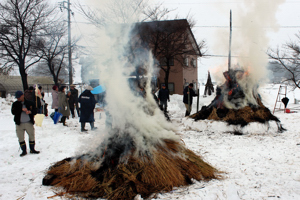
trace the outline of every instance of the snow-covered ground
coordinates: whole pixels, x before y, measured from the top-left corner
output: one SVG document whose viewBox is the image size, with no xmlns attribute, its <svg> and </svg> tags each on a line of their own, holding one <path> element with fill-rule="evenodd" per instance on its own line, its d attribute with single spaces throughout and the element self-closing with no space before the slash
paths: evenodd
<svg viewBox="0 0 300 200">
<path fill-rule="evenodd" d="M 244 199 L 274 199 L 295 200 L 300 199 L 300 131 L 299 127 L 300 111 L 300 104 L 294 104 L 294 98 L 300 99 L 300 91 L 291 92 L 289 89 L 287 95 L 290 100 L 288 107 L 293 111 L 299 111 L 294 113 L 274 112 L 288 131 L 278 134 L 276 124 L 270 123 L 270 127 L 254 123 L 243 129 L 244 135 L 234 135 L 228 132 L 236 129 L 221 122 L 215 122 L 207 120 L 195 122 L 184 117 L 185 110 L 181 95 L 173 95 L 169 104 L 169 110 L 173 124 L 178 127 L 178 132 L 187 147 L 202 156 L 204 160 L 222 172 L 223 179 L 206 182 L 195 182 L 193 185 L 177 188 L 170 192 L 157 194 L 154 199 L 202 199 L 206 200 L 225 199 L 231 200 Z M 97 131 L 90 131 L 89 124 L 85 125 L 89 130 L 87 134 L 81 133 L 78 118 L 67 120 L 68 128 L 60 124 L 54 125 L 51 117 L 45 117 L 42 127 L 35 126 L 36 134 L 36 149 L 42 152 L 37 155 L 29 154 L 23 157 L 19 157 L 20 151 L 15 131 L 15 125 L 10 111 L 12 102 L 16 100 L 12 97 L 5 99 L 0 98 L 0 169 L 0 199 L 6 200 L 8 199 L 45 200 L 55 194 L 52 187 L 42 186 L 42 180 L 48 167 L 52 164 L 63 159 L 80 153 L 82 146 L 88 146 L 90 141 L 96 136 L 101 140 L 105 124 L 105 113 L 95 112 Z M 278 91 L 279 85 L 265 85 L 260 91 L 264 105 L 273 111 Z M 209 104 L 215 96 L 211 96 L 206 98 L 200 97 L 200 106 Z M 51 105 L 51 96 L 46 95 L 46 102 Z M 195 98 L 192 112 L 196 110 L 196 98 Z M 59 197 L 54 197 L 50 199 L 67 199 Z M 27 142 L 29 137 L 25 133 Z M 203 93 L 203 87 L 199 92 Z M 50 113 L 54 110 L 49 109 Z"/>
</svg>

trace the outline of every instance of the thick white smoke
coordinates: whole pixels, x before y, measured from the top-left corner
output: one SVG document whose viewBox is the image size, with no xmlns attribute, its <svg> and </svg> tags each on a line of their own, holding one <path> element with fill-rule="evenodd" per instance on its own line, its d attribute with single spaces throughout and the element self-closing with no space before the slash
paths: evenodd
<svg viewBox="0 0 300 200">
<path fill-rule="evenodd" d="M 128 5 L 122 9 L 128 9 L 119 13 L 122 16 L 111 16 L 112 21 L 108 21 L 105 25 L 98 30 L 97 48 L 94 53 L 97 66 L 100 70 L 99 78 L 101 83 L 106 86 L 106 110 L 108 115 L 106 117 L 110 116 L 112 127 L 108 127 L 105 133 L 101 132 L 99 135 L 106 134 L 104 140 L 113 136 L 115 141 L 122 143 L 124 139 L 129 138 L 135 143 L 136 152 L 151 152 L 154 144 L 160 143 L 162 139 L 180 140 L 175 134 L 173 125 L 167 122 L 164 116 L 158 107 L 152 95 L 151 82 L 151 78 L 157 71 L 154 67 L 154 61 L 150 50 L 139 46 L 139 42 L 137 38 L 132 38 L 132 30 L 139 17 L 138 9 L 130 4 L 133 2 L 128 0 L 124 1 L 117 1 L 121 5 Z M 139 96 L 140 88 L 134 84 L 135 80 L 129 76 L 135 72 L 138 67 L 145 69 L 147 73 L 145 77 L 146 83 L 145 89 L 146 93 L 146 97 Z M 101 144 L 94 138 L 95 143 L 90 145 L 90 150 Z M 113 21 L 119 17 L 122 21 Z M 113 5 L 117 6 L 114 1 L 112 1 Z M 120 9 L 116 7 L 116 13 Z M 127 19 L 125 24 L 123 19 Z M 96 4 L 100 4 L 98 0 Z M 127 135 L 125 138 L 123 134 Z"/>
<path fill-rule="evenodd" d="M 260 84 L 264 83 L 268 78 L 267 63 L 268 65 L 268 58 L 266 51 L 269 45 L 269 39 L 267 36 L 268 31 L 278 31 L 278 25 L 276 19 L 276 13 L 280 4 L 286 0 L 243 0 L 243 4 L 238 4 L 239 6 L 237 10 L 233 10 L 233 26 L 239 28 L 233 28 L 232 39 L 232 55 L 239 56 L 235 58 L 232 58 L 231 65 L 231 69 L 240 69 L 246 72 L 242 77 L 238 78 L 238 83 L 242 88 L 246 96 L 244 102 L 240 102 L 243 107 L 249 103 L 256 105 L 256 101 L 253 97 L 253 95 Z M 218 40 L 218 45 L 221 45 L 220 49 L 228 49 L 227 42 Z M 227 101 L 227 98 L 224 98 L 225 103 L 228 108 L 239 108 Z M 228 70 L 228 66 L 226 63 L 221 70 L 225 71 Z M 217 77 L 220 77 L 221 72 L 219 71 Z M 229 17 L 229 10 L 228 15 Z"/>
</svg>

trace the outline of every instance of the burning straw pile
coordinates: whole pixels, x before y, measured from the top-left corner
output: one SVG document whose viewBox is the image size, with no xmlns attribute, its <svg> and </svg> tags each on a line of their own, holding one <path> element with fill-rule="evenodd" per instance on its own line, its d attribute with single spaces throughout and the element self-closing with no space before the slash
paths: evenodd
<svg viewBox="0 0 300 200">
<path fill-rule="evenodd" d="M 185 148 L 180 142 L 165 139 L 155 146 L 154 151 L 136 155 L 133 141 L 130 142 L 132 147 L 127 153 L 125 150 L 129 144 L 116 144 L 114 138 L 110 138 L 109 145 L 101 146 L 101 150 L 102 154 L 98 156 L 88 154 L 77 157 L 67 158 L 54 164 L 49 169 L 43 181 L 43 185 L 50 185 L 62 188 L 66 191 L 61 193 L 61 195 L 66 193 L 88 198 L 126 199 L 132 199 L 139 193 L 144 199 L 153 193 L 164 191 L 170 191 L 175 187 L 191 184 L 193 179 L 198 180 L 208 180 L 216 178 L 216 169 L 204 162 L 201 158 L 191 151 Z M 124 142 L 129 138 L 124 138 Z"/>
<path fill-rule="evenodd" d="M 206 119 L 210 120 L 223 121 L 227 122 L 230 125 L 240 125 L 242 128 L 252 122 L 267 123 L 270 121 L 275 121 L 278 127 L 278 131 L 281 132 L 285 130 L 280 123 L 280 120 L 270 112 L 270 110 L 262 104 L 260 95 L 257 92 L 257 87 L 253 88 L 249 88 L 249 85 L 247 85 L 247 73 L 241 70 L 231 70 L 223 73 L 226 81 L 223 85 L 217 88 L 217 93 L 215 98 L 210 105 L 202 107 L 200 111 L 190 116 L 190 117 L 196 120 L 202 120 Z"/>
</svg>

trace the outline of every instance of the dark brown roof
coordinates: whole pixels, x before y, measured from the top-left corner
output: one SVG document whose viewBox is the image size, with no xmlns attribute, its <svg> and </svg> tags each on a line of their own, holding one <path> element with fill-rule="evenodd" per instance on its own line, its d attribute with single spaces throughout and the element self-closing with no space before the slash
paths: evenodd
<svg viewBox="0 0 300 200">
<path fill-rule="evenodd" d="M 194 44 L 193 47 L 196 48 L 195 51 L 197 55 L 202 56 L 202 55 L 197 43 L 190 26 L 187 20 L 185 19 L 175 19 L 177 20 L 172 20 L 156 21 L 144 22 L 138 23 L 138 26 L 144 28 L 149 28 L 156 31 L 164 31 L 169 30 L 170 32 L 178 30 L 178 26 L 186 27 L 191 36 L 191 43 Z"/>
</svg>

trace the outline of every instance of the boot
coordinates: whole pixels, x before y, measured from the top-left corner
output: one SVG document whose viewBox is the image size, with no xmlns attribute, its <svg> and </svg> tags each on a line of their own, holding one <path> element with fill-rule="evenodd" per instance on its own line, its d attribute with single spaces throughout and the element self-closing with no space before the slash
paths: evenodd
<svg viewBox="0 0 300 200">
<path fill-rule="evenodd" d="M 61 122 L 63 123 L 63 126 L 67 126 L 66 122 L 66 118 L 68 117 L 64 116 L 61 118 Z"/>
<path fill-rule="evenodd" d="M 188 110 L 187 115 L 188 116 L 190 116 L 190 112 Z"/>
<path fill-rule="evenodd" d="M 34 147 L 35 147 L 35 141 L 29 141 L 30 149 L 30 153 L 35 154 L 39 154 L 40 152 L 41 151 L 36 151 Z"/>
<path fill-rule="evenodd" d="M 21 152 L 20 157 L 22 157 L 26 155 L 27 153 L 25 140 L 24 142 L 20 142 L 20 147 L 22 151 L 22 154 Z"/>
<path fill-rule="evenodd" d="M 94 130 L 98 128 L 96 127 L 94 127 L 94 122 L 90 122 L 91 128 L 91 130 Z"/>
<path fill-rule="evenodd" d="M 85 129 L 85 122 L 81 122 L 81 132 L 87 132 L 87 129 Z"/>
<path fill-rule="evenodd" d="M 185 117 L 189 116 L 189 113 L 186 109 L 185 116 Z"/>
</svg>

